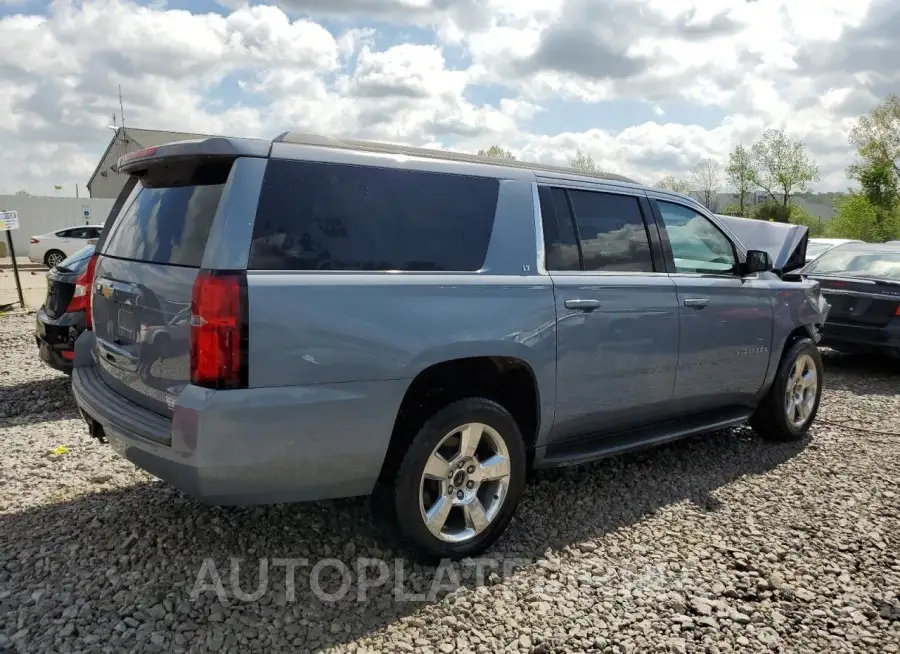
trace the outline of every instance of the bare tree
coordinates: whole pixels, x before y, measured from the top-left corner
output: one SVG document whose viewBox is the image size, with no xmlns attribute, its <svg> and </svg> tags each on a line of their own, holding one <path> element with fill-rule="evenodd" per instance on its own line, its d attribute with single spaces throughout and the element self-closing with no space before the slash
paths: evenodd
<svg viewBox="0 0 900 654">
<path fill-rule="evenodd" d="M 691 183 L 685 180 L 678 179 L 671 175 L 666 175 L 653 185 L 658 188 L 684 194 L 689 194 L 693 189 Z"/>
<path fill-rule="evenodd" d="M 570 167 L 577 171 L 594 173 L 600 171 L 593 157 L 586 151 L 578 148 L 574 157 L 569 160 Z"/>
<path fill-rule="evenodd" d="M 488 148 L 479 150 L 477 154 L 480 156 L 484 156 L 502 159 L 512 160 L 516 160 L 516 158 L 509 150 L 505 150 L 500 146 L 496 145 L 492 145 Z"/>
<path fill-rule="evenodd" d="M 765 132 L 761 140 L 752 146 L 751 155 L 757 172 L 754 180 L 757 185 L 770 196 L 773 201 L 781 205 L 780 222 L 787 222 L 789 215 L 789 204 L 792 193 L 805 191 L 810 183 L 819 179 L 818 166 L 807 153 L 805 145 L 801 142 L 790 138 L 781 130 L 770 129 Z"/>
<path fill-rule="evenodd" d="M 29 196 L 31 195 L 26 191 L 24 190 L 20 190 L 15 193 L 16 196 L 24 197 Z"/>
<path fill-rule="evenodd" d="M 691 184 L 696 191 L 700 194 L 701 201 L 708 209 L 712 209 L 712 205 L 716 195 L 720 181 L 720 168 L 718 163 L 714 160 L 710 158 L 705 158 L 696 164 L 691 171 Z"/>
<path fill-rule="evenodd" d="M 729 161 L 726 171 L 726 178 L 728 182 L 735 190 L 738 197 L 738 205 L 741 216 L 747 216 L 747 197 L 755 185 L 755 180 L 757 176 L 751 152 L 739 143 L 729 155 Z"/>
</svg>

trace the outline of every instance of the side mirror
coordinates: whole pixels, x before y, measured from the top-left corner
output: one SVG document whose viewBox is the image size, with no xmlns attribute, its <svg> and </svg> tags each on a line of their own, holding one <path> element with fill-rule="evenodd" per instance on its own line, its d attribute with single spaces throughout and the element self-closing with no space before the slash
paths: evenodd
<svg viewBox="0 0 900 654">
<path fill-rule="evenodd" d="M 770 256 L 766 251 L 758 250 L 748 250 L 744 270 L 745 274 L 751 274 L 760 272 L 764 272 L 772 270 L 773 264 Z"/>
</svg>

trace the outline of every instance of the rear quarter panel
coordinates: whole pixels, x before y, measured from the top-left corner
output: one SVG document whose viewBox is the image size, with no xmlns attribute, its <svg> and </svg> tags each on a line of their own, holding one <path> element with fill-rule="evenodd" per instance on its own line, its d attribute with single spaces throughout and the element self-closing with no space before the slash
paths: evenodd
<svg viewBox="0 0 900 654">
<path fill-rule="evenodd" d="M 534 190 L 531 183 L 509 180 L 501 182 L 494 227 L 483 270 L 476 273 L 393 273 L 249 271 L 249 381 L 252 388 L 404 380 L 397 388 L 404 391 L 416 376 L 431 365 L 453 359 L 477 356 L 503 356 L 519 358 L 529 365 L 537 382 L 541 406 L 541 436 L 552 425 L 556 370 L 556 317 L 551 278 L 539 274 Z M 395 416 L 403 397 L 401 392 L 384 410 Z"/>
</svg>

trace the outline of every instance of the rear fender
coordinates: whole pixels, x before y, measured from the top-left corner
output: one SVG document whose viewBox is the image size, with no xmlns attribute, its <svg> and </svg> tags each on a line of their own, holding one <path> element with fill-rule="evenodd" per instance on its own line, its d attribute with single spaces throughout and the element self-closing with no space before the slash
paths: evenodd
<svg viewBox="0 0 900 654">
<path fill-rule="evenodd" d="M 538 395 L 539 409 L 539 432 L 536 438 L 536 445 L 543 445 L 553 423 L 556 390 L 555 325 L 551 322 L 549 332 L 536 344 L 528 345 L 511 341 L 470 341 L 453 343 L 430 349 L 419 354 L 404 369 L 403 377 L 411 382 L 419 373 L 433 365 L 453 360 L 474 357 L 504 357 L 518 359 L 526 363 L 532 371 Z"/>
</svg>

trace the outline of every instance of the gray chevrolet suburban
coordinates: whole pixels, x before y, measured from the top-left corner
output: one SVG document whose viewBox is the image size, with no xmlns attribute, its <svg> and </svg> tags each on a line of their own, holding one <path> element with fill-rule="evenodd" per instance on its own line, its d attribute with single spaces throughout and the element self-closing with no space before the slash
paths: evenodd
<svg viewBox="0 0 900 654">
<path fill-rule="evenodd" d="M 414 553 L 427 558 L 459 558 L 483 552 L 502 534 L 514 514 L 528 470 L 579 463 L 749 421 L 761 438 L 779 441 L 804 438 L 819 408 L 823 370 L 816 343 L 828 309 L 817 284 L 795 276 L 805 259 L 806 228 L 715 216 L 689 197 L 639 185 L 621 177 L 464 155 L 286 132 L 274 141 L 216 137 L 144 149 L 121 157 L 117 169 L 129 175 L 90 263 L 90 329 L 78 339 L 71 384 L 89 431 L 141 468 L 195 497 L 217 504 L 278 503 L 371 494 L 376 513 Z"/>
</svg>

